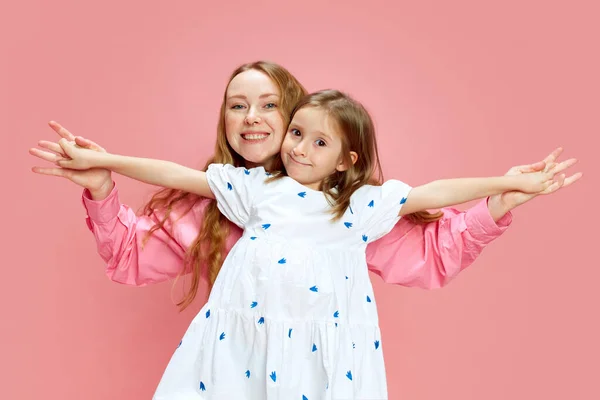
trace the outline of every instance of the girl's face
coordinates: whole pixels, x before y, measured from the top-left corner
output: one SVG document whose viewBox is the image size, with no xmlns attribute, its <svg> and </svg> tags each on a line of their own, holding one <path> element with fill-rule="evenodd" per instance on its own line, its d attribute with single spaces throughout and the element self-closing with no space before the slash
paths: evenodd
<svg viewBox="0 0 600 400">
<path fill-rule="evenodd" d="M 281 148 L 281 158 L 288 175 L 300 183 L 314 190 L 319 190 L 322 180 L 338 171 L 345 171 L 348 167 L 342 158 L 342 135 L 337 126 L 323 109 L 315 107 L 304 107 L 296 112 L 290 124 Z M 355 161 L 356 153 L 351 152 L 351 158 Z"/>
<path fill-rule="evenodd" d="M 233 78 L 228 87 L 226 93 L 225 129 L 227 140 L 233 150 L 246 160 L 246 167 L 264 166 L 268 170 L 279 151 L 285 131 L 285 123 L 279 109 L 281 94 L 279 88 L 266 74 L 256 70 L 249 70 L 239 74 Z"/>
</svg>

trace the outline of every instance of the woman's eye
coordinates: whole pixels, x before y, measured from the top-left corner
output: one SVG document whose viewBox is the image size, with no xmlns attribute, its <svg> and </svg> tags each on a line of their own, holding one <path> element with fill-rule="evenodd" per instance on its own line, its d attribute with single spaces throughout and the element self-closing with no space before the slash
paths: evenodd
<svg viewBox="0 0 600 400">
<path fill-rule="evenodd" d="M 242 109 L 243 107 L 243 105 L 238 104 L 234 105 L 230 108 L 235 110 L 239 109 Z"/>
<path fill-rule="evenodd" d="M 272 109 L 270 108 L 275 108 L 278 106 L 274 103 L 269 103 L 265 105 L 265 108 Z"/>
</svg>

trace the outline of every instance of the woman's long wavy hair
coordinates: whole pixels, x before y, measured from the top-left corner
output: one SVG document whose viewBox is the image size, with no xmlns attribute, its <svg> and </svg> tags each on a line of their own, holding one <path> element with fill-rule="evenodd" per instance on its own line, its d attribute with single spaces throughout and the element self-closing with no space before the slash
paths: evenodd
<svg viewBox="0 0 600 400">
<path fill-rule="evenodd" d="M 328 198 L 332 207 L 333 220 L 340 219 L 350 204 L 350 198 L 357 189 L 366 184 L 379 185 L 383 184 L 383 176 L 378 154 L 374 123 L 364 106 L 346 94 L 336 90 L 324 90 L 307 95 L 300 100 L 292 112 L 291 119 L 302 108 L 311 107 L 324 110 L 328 116 L 342 135 L 342 153 L 343 161 L 350 167 L 344 171 L 337 171 L 332 175 L 324 179 L 320 188 Z M 424 211 L 420 211 L 403 216 L 415 223 L 426 223 L 438 220 L 442 217 L 443 212 L 431 213 Z M 287 175 L 280 157 L 276 161 L 273 170 L 281 172 L 270 179 L 275 180 Z M 358 158 L 353 164 L 350 155 L 351 151 L 357 152 Z"/>
<path fill-rule="evenodd" d="M 219 211 L 215 200 L 210 200 L 205 209 L 204 218 L 198 235 L 187 251 L 185 263 L 186 267 L 182 273 L 191 272 L 191 281 L 185 295 L 176 304 L 182 310 L 191 304 L 197 295 L 201 279 L 204 275 L 208 279 L 209 287 L 213 285 L 217 275 L 223 263 L 226 239 L 229 234 L 230 223 Z M 294 107 L 307 92 L 297 79 L 285 68 L 277 64 L 265 61 L 259 61 L 242 65 L 231 74 L 227 86 L 240 73 L 250 70 L 260 71 L 269 77 L 277 86 L 280 92 L 280 99 L 279 110 L 287 127 L 291 113 Z M 144 215 L 151 216 L 155 210 L 165 210 L 163 218 L 151 228 L 146 239 L 158 229 L 163 229 L 173 210 L 179 206 L 185 205 L 183 216 L 199 201 L 206 200 L 197 195 L 179 190 L 164 189 L 157 192 L 145 206 L 143 210 Z M 221 107 L 217 131 L 217 139 L 214 156 L 207 161 L 204 171 L 212 163 L 231 164 L 237 167 L 244 166 L 245 160 L 231 148 L 227 140 L 225 131 L 226 89 Z"/>
</svg>

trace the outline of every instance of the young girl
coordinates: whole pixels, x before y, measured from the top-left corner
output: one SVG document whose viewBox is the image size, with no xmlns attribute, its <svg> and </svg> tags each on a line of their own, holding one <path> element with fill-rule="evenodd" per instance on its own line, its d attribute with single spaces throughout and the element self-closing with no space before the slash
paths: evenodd
<svg viewBox="0 0 600 400">
<path fill-rule="evenodd" d="M 102 167 L 147 183 L 178 189 L 217 199 L 220 211 L 244 230 L 244 235 L 227 256 L 207 303 L 194 319 L 174 354 L 155 393 L 154 399 L 286 399 L 387 399 L 385 372 L 376 306 L 365 260 L 365 246 L 389 232 L 401 216 L 421 210 L 449 206 L 511 190 L 533 193 L 549 193 L 557 188 L 551 171 L 504 177 L 442 180 L 413 188 L 399 181 L 389 180 L 381 185 L 372 177 L 380 171 L 372 119 L 361 105 L 340 92 L 328 90 L 307 96 L 295 108 L 282 148 L 278 171 L 272 174 L 261 168 L 248 169 L 218 164 L 211 165 L 206 173 L 165 161 L 120 156 L 83 149 L 63 139 L 59 143 L 70 158 L 58 161 L 60 166 L 75 169 Z"/>
</svg>

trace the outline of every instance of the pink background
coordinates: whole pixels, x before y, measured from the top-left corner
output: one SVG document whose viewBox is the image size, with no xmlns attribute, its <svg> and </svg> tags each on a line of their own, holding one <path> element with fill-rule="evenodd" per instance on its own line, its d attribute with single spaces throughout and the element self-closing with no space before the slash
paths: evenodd
<svg viewBox="0 0 600 400">
<path fill-rule="evenodd" d="M 148 399 L 200 302 L 181 315 L 171 303 L 171 282 L 140 289 L 108 282 L 92 237 L 85 226 L 79 188 L 65 180 L 32 174 L 29 167 L 43 164 L 26 153 L 40 139 L 57 139 L 45 123 L 54 118 L 77 134 L 88 136 L 114 152 L 175 160 L 191 166 L 201 166 L 212 151 L 219 105 L 228 75 L 239 63 L 266 58 L 287 66 L 311 90 L 332 87 L 349 91 L 371 110 L 379 130 L 380 148 L 386 174 L 415 185 L 437 178 L 504 173 L 511 166 L 539 160 L 559 144 L 566 148 L 565 156 L 582 159 L 577 169 L 586 174 L 581 182 L 553 196 L 534 200 L 516 211 L 514 224 L 502 238 L 490 246 L 473 267 L 442 291 L 426 291 L 385 286 L 374 277 L 384 336 L 391 399 L 598 399 L 600 267 L 592 248 L 598 247 L 598 210 L 594 200 L 598 185 L 597 148 L 600 78 L 598 7 L 594 1 L 507 1 L 484 5 L 477 1 L 379 1 L 358 2 L 186 1 L 121 1 L 87 2 L 58 0 L 12 2 L 1 7 L 0 113 L 4 122 L 2 169 L 2 305 L 0 399 Z M 117 177 L 123 201 L 136 208 L 149 198 L 151 188 Z"/>
</svg>

